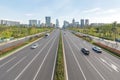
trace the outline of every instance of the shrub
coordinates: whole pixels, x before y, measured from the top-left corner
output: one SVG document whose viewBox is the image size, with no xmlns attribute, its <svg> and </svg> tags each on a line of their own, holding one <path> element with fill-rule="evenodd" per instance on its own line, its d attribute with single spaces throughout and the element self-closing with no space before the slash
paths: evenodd
<svg viewBox="0 0 120 80">
<path fill-rule="evenodd" d="M 101 47 L 102 48 L 103 48 L 113 53 L 118 56 L 120 56 L 120 50 L 118 50 L 114 48 L 112 48 L 101 43 L 94 42 L 93 44 L 94 44 Z"/>
</svg>

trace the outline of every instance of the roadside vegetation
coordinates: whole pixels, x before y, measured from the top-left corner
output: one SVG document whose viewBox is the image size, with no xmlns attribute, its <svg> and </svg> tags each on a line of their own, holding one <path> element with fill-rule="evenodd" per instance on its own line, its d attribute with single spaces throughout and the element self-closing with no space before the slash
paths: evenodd
<svg viewBox="0 0 120 80">
<path fill-rule="evenodd" d="M 21 42 L 17 44 L 4 49 L 0 50 L 0 58 L 1 58 L 10 54 L 14 51 L 32 42 L 44 36 L 46 34 L 40 34 L 39 36 L 35 36 L 30 38 L 26 41 L 21 43 Z"/>
<path fill-rule="evenodd" d="M 93 44 L 94 45 L 98 46 L 105 50 L 112 55 L 118 58 L 120 58 L 120 50 L 118 50 L 114 48 L 108 46 L 101 43 L 95 42 L 90 38 L 87 36 L 82 36 L 78 34 L 75 33 L 73 34 L 80 38 L 82 38 L 82 39 L 87 41 Z"/>
<path fill-rule="evenodd" d="M 51 32 L 54 28 L 43 27 L 39 27 L 31 26 L 33 27 L 18 26 L 10 26 L 0 25 L 0 43 L 12 40 L 19 38 L 25 37 L 31 35 L 32 35 L 43 32 Z M 7 55 L 19 48 L 20 48 L 25 45 L 30 43 L 31 42 L 32 42 L 40 38 L 46 34 L 44 33 L 45 34 L 40 34 L 35 36 L 31 36 L 28 40 L 25 41 L 11 46 L 3 49 L 1 50 L 0 51 L 0 57 L 6 56 Z"/>
<path fill-rule="evenodd" d="M 105 39 L 112 40 L 114 40 L 118 38 L 119 40 L 120 38 L 120 24 L 112 23 L 114 24 L 107 24 L 100 26 L 89 26 L 81 28 L 74 28 L 72 27 L 68 29 L 71 30 L 78 32 L 81 32 L 82 33 L 91 35 Z"/>
<path fill-rule="evenodd" d="M 53 30 L 53 28 L 41 27 L 33 27 L 35 26 L 30 27 L 20 26 L 10 26 L 0 25 L 0 40 L 11 39 L 24 37 L 30 35 L 36 34 L 41 32 Z"/>
<path fill-rule="evenodd" d="M 58 49 L 57 61 L 56 64 L 56 68 L 55 73 L 54 80 L 65 80 L 64 71 L 64 61 L 63 56 L 62 43 L 62 38 L 60 34 L 59 46 Z"/>
</svg>

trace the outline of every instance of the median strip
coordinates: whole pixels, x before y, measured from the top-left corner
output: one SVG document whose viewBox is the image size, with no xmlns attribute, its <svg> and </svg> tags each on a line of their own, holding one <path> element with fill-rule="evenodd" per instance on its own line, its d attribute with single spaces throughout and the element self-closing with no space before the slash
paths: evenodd
<svg viewBox="0 0 120 80">
<path fill-rule="evenodd" d="M 65 76 L 64 71 L 64 65 L 63 52 L 62 41 L 62 37 L 60 33 L 60 38 L 59 42 L 58 53 L 57 57 L 56 68 L 55 73 L 54 80 L 65 80 L 65 77 L 64 74 Z"/>
</svg>

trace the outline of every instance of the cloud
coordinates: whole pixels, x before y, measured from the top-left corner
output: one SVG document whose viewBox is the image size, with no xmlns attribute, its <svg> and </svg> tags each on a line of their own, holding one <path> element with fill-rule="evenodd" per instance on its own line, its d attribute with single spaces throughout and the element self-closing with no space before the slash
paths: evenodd
<svg viewBox="0 0 120 80">
<path fill-rule="evenodd" d="M 30 17 L 34 15 L 30 13 L 26 13 L 28 14 L 25 14 L 25 16 Z"/>
<path fill-rule="evenodd" d="M 116 13 L 120 11 L 119 9 L 106 9 L 108 10 L 103 9 L 95 13 L 98 14 L 111 14 Z"/>
<path fill-rule="evenodd" d="M 83 13 L 89 13 L 96 12 L 101 10 L 101 8 L 95 8 L 91 9 L 83 11 Z"/>
</svg>

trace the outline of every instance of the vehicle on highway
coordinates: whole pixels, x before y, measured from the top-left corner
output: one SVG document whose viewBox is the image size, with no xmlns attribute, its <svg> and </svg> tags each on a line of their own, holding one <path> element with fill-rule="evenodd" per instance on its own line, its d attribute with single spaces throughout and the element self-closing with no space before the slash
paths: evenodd
<svg viewBox="0 0 120 80">
<path fill-rule="evenodd" d="M 85 55 L 89 55 L 90 53 L 90 51 L 86 48 L 81 48 L 81 50 Z"/>
<path fill-rule="evenodd" d="M 38 47 L 38 44 L 36 43 L 32 45 L 31 48 L 32 49 L 34 49 Z"/>
<path fill-rule="evenodd" d="M 98 53 L 102 53 L 102 49 L 99 47 L 95 47 L 97 46 L 94 47 L 91 49 Z"/>
<path fill-rule="evenodd" d="M 45 37 L 48 37 L 49 35 L 49 33 L 47 33 L 46 32 Z"/>
</svg>

